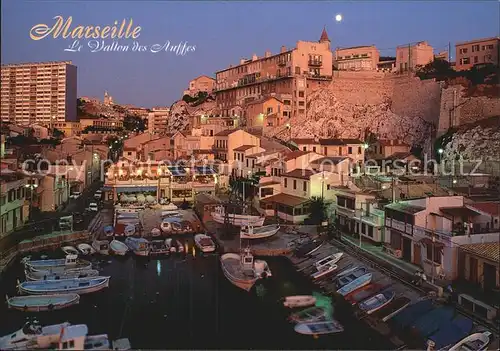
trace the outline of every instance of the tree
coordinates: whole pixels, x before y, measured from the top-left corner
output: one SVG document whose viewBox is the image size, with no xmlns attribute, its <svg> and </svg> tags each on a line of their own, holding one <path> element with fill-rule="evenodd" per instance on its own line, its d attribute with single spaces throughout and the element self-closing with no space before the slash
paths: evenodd
<svg viewBox="0 0 500 351">
<path fill-rule="evenodd" d="M 428 79 L 432 79 L 434 78 L 439 81 L 442 80 L 446 80 L 452 78 L 456 76 L 456 72 L 451 66 L 450 62 L 439 58 L 437 58 L 432 61 L 424 66 L 417 67 L 416 75 L 422 80 Z"/>
<path fill-rule="evenodd" d="M 137 116 L 129 115 L 124 118 L 123 125 L 124 129 L 130 131 L 137 131 L 142 132 L 146 129 L 146 125 L 144 120 L 141 118 Z"/>
<path fill-rule="evenodd" d="M 64 138 L 65 135 L 64 132 L 56 128 L 54 128 L 52 132 L 52 136 L 57 139 L 61 139 Z"/>
<path fill-rule="evenodd" d="M 318 225 L 322 224 L 327 218 L 326 211 L 326 204 L 323 198 L 319 197 L 312 197 L 310 200 L 309 211 L 310 209 L 310 214 L 307 220 L 309 224 Z"/>
</svg>

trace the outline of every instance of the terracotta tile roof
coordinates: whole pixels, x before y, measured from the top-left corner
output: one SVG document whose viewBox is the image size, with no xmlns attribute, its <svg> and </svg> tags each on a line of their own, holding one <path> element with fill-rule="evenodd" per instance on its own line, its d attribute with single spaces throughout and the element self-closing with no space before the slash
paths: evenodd
<svg viewBox="0 0 500 351">
<path fill-rule="evenodd" d="M 294 152 L 287 153 L 284 158 L 285 161 L 291 160 L 305 155 L 310 153 L 310 151 L 292 151 Z"/>
<path fill-rule="evenodd" d="M 243 145 L 241 146 L 240 146 L 234 149 L 233 151 L 239 152 L 243 152 L 249 149 L 256 147 L 259 147 L 255 145 Z"/>
<path fill-rule="evenodd" d="M 213 154 L 214 152 L 213 150 L 203 149 L 196 149 L 198 150 L 193 150 L 193 154 Z"/>
<path fill-rule="evenodd" d="M 349 157 L 323 157 L 312 161 L 311 164 L 331 164 L 336 165 L 341 162 L 347 159 L 349 159 Z"/>
<path fill-rule="evenodd" d="M 315 141 L 315 139 L 311 138 L 294 138 L 296 139 L 292 139 L 291 141 L 298 145 L 303 144 L 318 144 L 319 142 L 320 141 Z"/>
<path fill-rule="evenodd" d="M 239 130 L 240 129 L 226 129 L 228 130 L 224 130 L 219 132 L 214 135 L 215 136 L 227 136 Z"/>
<path fill-rule="evenodd" d="M 251 105 L 265 102 L 271 99 L 274 99 L 280 102 L 282 102 L 281 100 L 277 98 L 272 96 L 262 98 L 253 100 L 247 103 L 246 105 Z"/>
<path fill-rule="evenodd" d="M 330 41 L 328 35 L 326 31 L 326 28 L 324 27 L 320 38 L 320 42 L 323 41 Z"/>
<path fill-rule="evenodd" d="M 279 193 L 281 194 L 274 195 L 264 199 L 260 201 L 266 203 L 275 203 L 284 204 L 288 206 L 293 207 L 300 205 L 309 201 L 309 199 L 295 196 L 283 193 Z"/>
<path fill-rule="evenodd" d="M 467 252 L 475 255 L 489 260 L 498 263 L 500 260 L 500 242 L 493 242 L 491 243 L 485 243 L 469 244 L 461 245 L 460 248 Z"/>
<path fill-rule="evenodd" d="M 499 216 L 500 214 L 500 205 L 499 203 L 491 202 L 483 202 L 479 203 L 473 203 L 468 205 L 485 213 L 489 214 L 493 216 Z"/>
<path fill-rule="evenodd" d="M 308 169 L 295 169 L 295 170 L 288 172 L 282 175 L 282 176 L 287 177 L 302 179 L 304 179 L 308 180 L 313 175 L 317 173 L 313 171 Z"/>
<path fill-rule="evenodd" d="M 408 146 L 409 148 L 409 145 L 400 140 L 399 140 L 380 139 L 376 142 L 383 146 Z"/>
<path fill-rule="evenodd" d="M 357 139 L 320 139 L 319 142 L 320 145 L 337 145 L 341 146 L 351 144 L 363 144 L 363 142 L 361 140 Z"/>
</svg>

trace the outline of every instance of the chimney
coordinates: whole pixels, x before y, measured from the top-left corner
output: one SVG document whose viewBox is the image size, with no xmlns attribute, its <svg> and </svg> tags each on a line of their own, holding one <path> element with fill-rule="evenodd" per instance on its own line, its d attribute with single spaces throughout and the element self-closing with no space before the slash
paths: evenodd
<svg viewBox="0 0 500 351">
<path fill-rule="evenodd" d="M 253 54 L 252 59 L 252 61 L 254 61 L 258 60 L 258 56 L 255 54 Z"/>
<path fill-rule="evenodd" d="M 267 50 L 266 51 L 264 57 L 268 58 L 268 57 L 272 56 L 272 55 L 271 51 Z"/>
<path fill-rule="evenodd" d="M 282 45 L 284 46 L 281 46 L 280 53 L 283 53 L 287 51 L 286 46 Z"/>
</svg>

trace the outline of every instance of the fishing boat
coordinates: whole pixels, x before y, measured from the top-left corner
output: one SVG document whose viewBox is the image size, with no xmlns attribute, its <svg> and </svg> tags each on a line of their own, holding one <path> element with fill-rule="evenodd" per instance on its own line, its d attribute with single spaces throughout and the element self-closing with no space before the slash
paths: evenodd
<svg viewBox="0 0 500 351">
<path fill-rule="evenodd" d="M 180 219 L 181 218 L 175 217 L 165 217 L 167 218 L 163 218 L 161 223 L 160 224 L 160 228 L 162 232 L 168 234 L 168 233 L 172 233 L 174 229 L 173 228 L 173 223 L 179 223 Z"/>
<path fill-rule="evenodd" d="M 184 245 L 181 241 L 177 240 L 176 239 L 175 244 L 177 248 L 177 252 L 182 253 L 186 252 L 185 251 Z"/>
<path fill-rule="evenodd" d="M 78 255 L 79 253 L 79 252 L 75 247 L 71 246 L 64 246 L 60 249 L 67 255 Z"/>
<path fill-rule="evenodd" d="M 9 308 L 27 312 L 37 312 L 59 310 L 79 303 L 80 297 L 78 294 L 70 294 L 39 295 L 18 296 L 9 298 L 8 296 L 6 297 L 7 303 Z"/>
<path fill-rule="evenodd" d="M 36 342 L 39 337 L 43 337 L 47 339 L 51 339 L 60 335 L 62 328 L 71 325 L 67 322 L 53 325 L 41 326 L 37 320 L 36 320 L 26 322 L 22 328 L 15 332 L 2 337 L 0 337 L 0 350 L 23 350 L 27 349 L 31 346 L 36 346 L 38 342 Z"/>
<path fill-rule="evenodd" d="M 148 256 L 149 254 L 149 243 L 146 239 L 142 238 L 138 238 L 128 237 L 124 240 L 127 247 L 135 254 L 139 256 Z"/>
<path fill-rule="evenodd" d="M 294 329 L 297 333 L 301 334 L 310 335 L 316 335 L 338 333 L 344 330 L 342 325 L 338 321 L 332 320 L 327 321 L 308 323 L 301 323 L 296 325 Z"/>
<path fill-rule="evenodd" d="M 207 253 L 214 252 L 216 248 L 215 244 L 210 236 L 203 234 L 196 234 L 194 237 L 195 244 L 202 252 Z"/>
<path fill-rule="evenodd" d="M 337 289 L 338 289 L 347 284 L 358 277 L 367 273 L 367 269 L 363 267 L 354 267 L 338 274 L 334 279 L 336 282 Z"/>
<path fill-rule="evenodd" d="M 492 333 L 488 331 L 484 331 L 486 332 L 472 334 L 462 340 L 447 350 L 452 351 L 480 351 L 485 350 L 492 339 Z"/>
<path fill-rule="evenodd" d="M 107 240 L 95 240 L 94 242 L 93 240 L 92 246 L 95 250 L 98 253 L 102 255 L 108 255 L 109 253 L 109 241 Z"/>
<path fill-rule="evenodd" d="M 99 275 L 99 271 L 91 269 L 80 270 L 74 269 L 76 270 L 67 270 L 59 272 L 39 271 L 33 271 L 25 270 L 25 275 L 26 279 L 30 281 L 53 280 L 70 279 L 77 278 L 96 277 Z"/>
<path fill-rule="evenodd" d="M 380 315 L 380 319 L 384 322 L 386 322 L 395 316 L 402 311 L 409 305 L 411 301 L 409 298 L 403 296 L 395 299 L 392 302 L 376 313 L 378 315 Z"/>
<path fill-rule="evenodd" d="M 86 243 L 82 243 L 77 245 L 77 249 L 84 255 L 90 255 L 95 253 L 96 251 L 92 246 Z"/>
<path fill-rule="evenodd" d="M 177 249 L 173 243 L 172 239 L 171 238 L 167 238 L 166 240 L 165 238 L 165 244 L 167 248 L 168 248 L 171 253 L 176 253 L 177 251 Z"/>
<path fill-rule="evenodd" d="M 127 224 L 124 229 L 124 235 L 127 237 L 129 237 L 135 234 L 136 232 L 136 228 L 135 224 Z"/>
<path fill-rule="evenodd" d="M 345 300 L 349 302 L 353 305 L 355 305 L 360 302 L 368 298 L 373 296 L 381 291 L 385 288 L 388 287 L 383 285 L 375 283 L 371 283 L 363 287 L 356 290 L 351 293 L 344 296 Z"/>
<path fill-rule="evenodd" d="M 106 237 L 113 237 L 115 233 L 114 228 L 113 226 L 109 225 L 103 227 L 103 232 Z"/>
<path fill-rule="evenodd" d="M 161 230 L 158 228 L 152 228 L 151 232 L 151 236 L 153 237 L 157 237 L 161 236 Z"/>
<path fill-rule="evenodd" d="M 315 304 L 317 299 L 313 296 L 307 295 L 297 295 L 295 296 L 289 296 L 285 297 L 285 299 L 283 303 L 284 306 L 289 308 L 304 307 L 311 306 Z"/>
<path fill-rule="evenodd" d="M 358 306 L 361 310 L 367 314 L 371 314 L 375 312 L 388 305 L 393 300 L 395 296 L 395 291 L 387 290 L 383 292 L 369 298 L 361 302 Z"/>
<path fill-rule="evenodd" d="M 320 267 L 317 271 L 312 274 L 311 275 L 312 279 L 316 280 L 317 279 L 328 276 L 328 275 L 333 273 L 338 267 L 336 264 L 331 264 L 327 265 L 324 265 Z"/>
<path fill-rule="evenodd" d="M 245 225 L 241 227 L 240 234 L 241 239 L 259 239 L 266 238 L 270 237 L 274 235 L 278 232 L 280 228 L 279 224 L 271 224 L 273 225 L 268 225 L 256 228 L 252 225 Z"/>
<path fill-rule="evenodd" d="M 222 255 L 220 259 L 222 268 L 225 276 L 231 283 L 245 290 L 250 291 L 253 286 L 259 278 L 266 278 L 270 272 L 266 262 L 261 260 L 255 260 L 249 249 L 248 248 L 244 250 L 242 255 L 234 253 L 229 253 Z M 267 272 L 265 269 L 267 266 Z"/>
<path fill-rule="evenodd" d="M 116 255 L 125 256 L 129 249 L 127 245 L 120 241 L 115 239 L 113 239 L 110 243 L 109 247 L 112 252 Z"/>
<path fill-rule="evenodd" d="M 321 259 L 314 263 L 314 265 L 318 270 L 323 266 L 336 264 L 342 258 L 343 254 L 342 252 L 338 253 L 335 253 Z"/>
<path fill-rule="evenodd" d="M 355 291 L 357 289 L 369 284 L 372 278 L 372 273 L 367 273 L 363 275 L 355 278 L 352 281 L 336 291 L 338 293 L 344 296 L 351 292 Z"/>
<path fill-rule="evenodd" d="M 28 281 L 18 284 L 18 287 L 21 294 L 41 295 L 48 294 L 60 294 L 73 293 L 84 294 L 98 291 L 107 287 L 108 287 L 110 277 L 102 277 L 98 277 L 78 278 L 58 280 L 32 281 Z"/>
<path fill-rule="evenodd" d="M 153 240 L 149 243 L 149 247 L 150 255 L 165 255 L 170 253 L 169 249 L 166 244 L 164 240 Z"/>
<path fill-rule="evenodd" d="M 260 216 L 241 214 L 237 214 L 231 213 L 225 214 L 224 206 L 217 206 L 214 212 L 210 213 L 214 221 L 221 224 L 225 223 L 226 214 L 228 219 L 229 223 L 235 226 L 240 226 L 251 225 L 255 227 L 259 227 L 263 225 L 265 218 L 264 216 Z"/>
<path fill-rule="evenodd" d="M 296 323 L 308 323 L 323 320 L 330 317 L 326 308 L 322 307 L 310 307 L 301 311 L 294 313 L 289 316 L 289 320 Z"/>
<path fill-rule="evenodd" d="M 67 255 L 66 258 L 62 259 L 30 260 L 23 260 L 25 267 L 32 271 L 60 271 L 68 269 L 90 269 L 92 266 L 90 262 L 88 261 L 78 259 L 78 255 Z"/>
<path fill-rule="evenodd" d="M 323 246 L 324 242 L 319 240 L 313 240 L 299 247 L 294 251 L 294 255 L 299 258 L 303 258 L 311 255 L 317 251 Z"/>
</svg>

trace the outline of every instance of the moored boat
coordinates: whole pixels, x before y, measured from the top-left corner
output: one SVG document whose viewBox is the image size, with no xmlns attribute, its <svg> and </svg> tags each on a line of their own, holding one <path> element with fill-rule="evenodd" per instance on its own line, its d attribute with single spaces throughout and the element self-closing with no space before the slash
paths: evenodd
<svg viewBox="0 0 500 351">
<path fill-rule="evenodd" d="M 149 242 L 149 247 L 150 255 L 166 255 L 170 253 L 169 249 L 166 244 L 164 240 L 151 240 L 153 241 Z"/>
<path fill-rule="evenodd" d="M 138 238 L 128 237 L 125 239 L 125 243 L 131 251 L 135 254 L 139 256 L 148 256 L 149 254 L 149 241 L 143 238 Z"/>
<path fill-rule="evenodd" d="M 363 275 L 353 279 L 352 281 L 344 286 L 337 290 L 337 294 L 338 293 L 344 296 L 356 290 L 357 289 L 369 284 L 372 278 L 372 273 L 367 273 Z"/>
<path fill-rule="evenodd" d="M 89 269 L 92 267 L 91 262 L 79 259 L 77 255 L 67 255 L 66 258 L 62 259 L 31 260 L 23 260 L 25 267 L 31 271 L 60 271 L 70 269 Z"/>
<path fill-rule="evenodd" d="M 171 253 L 176 253 L 177 251 L 177 249 L 174 244 L 172 239 L 171 238 L 167 238 L 166 240 L 165 238 L 165 244 L 167 248 L 168 248 Z"/>
<path fill-rule="evenodd" d="M 115 231 L 114 232 L 114 227 L 110 225 L 106 225 L 108 226 L 104 226 L 103 231 L 104 235 L 109 238 L 113 236 Z"/>
<path fill-rule="evenodd" d="M 72 270 L 67 270 L 58 272 L 40 271 L 33 271 L 25 270 L 25 276 L 27 280 L 31 281 L 52 280 L 69 279 L 78 278 L 95 277 L 99 275 L 99 271 L 91 269 L 82 269 L 84 270 L 77 269 Z"/>
<path fill-rule="evenodd" d="M 289 296 L 285 297 L 283 304 L 286 307 L 292 308 L 301 307 L 305 307 L 314 305 L 316 303 L 316 299 L 314 296 L 308 295 L 297 295 L 295 296 Z"/>
<path fill-rule="evenodd" d="M 492 339 L 492 333 L 488 331 L 484 331 L 486 332 L 476 333 L 472 334 L 462 340 L 450 348 L 449 347 L 449 351 L 480 351 L 485 350 Z"/>
<path fill-rule="evenodd" d="M 70 294 L 36 295 L 18 296 L 9 298 L 7 295 L 7 303 L 9 308 L 27 312 L 35 312 L 59 310 L 79 303 L 80 297 L 78 294 L 74 293 Z"/>
<path fill-rule="evenodd" d="M 225 276 L 230 282 L 238 287 L 248 291 L 250 291 L 253 286 L 259 278 L 256 273 L 254 267 L 254 257 L 247 248 L 242 255 L 234 253 L 229 253 L 222 255 L 220 259 L 222 268 Z"/>
<path fill-rule="evenodd" d="M 90 255 L 95 253 L 96 251 L 92 246 L 86 243 L 82 243 L 77 245 L 77 249 L 84 255 Z"/>
<path fill-rule="evenodd" d="M 369 284 L 364 286 L 351 293 L 344 296 L 345 300 L 349 302 L 353 305 L 355 305 L 360 302 L 370 297 L 386 288 L 387 286 L 375 283 L 371 283 Z"/>
<path fill-rule="evenodd" d="M 306 323 L 301 323 L 296 325 L 294 329 L 297 333 L 308 335 L 314 335 L 329 334 L 341 332 L 344 330 L 342 325 L 338 321 L 334 320 L 329 320 L 329 321 Z"/>
<path fill-rule="evenodd" d="M 161 230 L 158 228 L 152 228 L 151 232 L 151 236 L 153 237 L 157 237 L 161 236 Z"/>
<path fill-rule="evenodd" d="M 375 295 L 359 303 L 358 307 L 359 307 L 361 311 L 365 312 L 367 314 L 371 314 L 382 308 L 386 306 L 393 300 L 395 296 L 395 291 L 387 290 Z"/>
<path fill-rule="evenodd" d="M 326 319 L 330 317 L 326 308 L 322 307 L 310 307 L 301 311 L 294 313 L 289 316 L 289 320 L 296 323 L 307 323 L 314 322 Z"/>
<path fill-rule="evenodd" d="M 68 322 L 53 325 L 41 326 L 38 321 L 34 320 L 35 321 L 27 321 L 22 328 L 15 332 L 2 337 L 0 337 L 0 350 L 24 350 L 29 348 L 29 346 L 37 346 L 37 340 L 39 337 L 43 337 L 47 339 L 51 339 L 58 336 L 63 328 L 70 325 Z"/>
<path fill-rule="evenodd" d="M 343 257 L 343 253 L 341 252 L 333 254 L 332 254 L 328 256 L 321 259 L 314 263 L 314 265 L 318 270 L 322 267 L 326 265 L 330 265 L 335 264 Z"/>
<path fill-rule="evenodd" d="M 320 267 L 317 271 L 312 274 L 311 273 L 311 278 L 315 280 L 318 279 L 323 278 L 333 273 L 338 267 L 336 264 L 330 264 L 328 265 L 324 265 Z"/>
<path fill-rule="evenodd" d="M 64 246 L 60 249 L 67 255 L 78 255 L 79 253 L 79 252 L 75 247 L 71 246 Z"/>
<path fill-rule="evenodd" d="M 368 272 L 366 268 L 362 267 L 355 267 L 347 271 L 343 272 L 342 272 L 333 279 L 337 282 L 336 283 L 337 289 L 341 288 L 349 283 L 353 280 L 367 273 Z"/>
<path fill-rule="evenodd" d="M 240 239 L 259 239 L 266 238 L 270 237 L 274 235 L 278 232 L 280 228 L 279 224 L 271 224 L 273 225 L 268 225 L 260 227 L 255 227 L 252 225 L 245 225 L 241 227 L 240 234 Z"/>
<path fill-rule="evenodd" d="M 228 213 L 227 216 L 229 223 L 235 226 L 251 225 L 255 227 L 259 227 L 263 225 L 265 218 L 264 216 L 260 216 L 240 214 Z M 223 224 L 225 223 L 226 214 L 223 206 L 217 206 L 214 212 L 211 213 L 213 220 L 218 223 Z"/>
<path fill-rule="evenodd" d="M 78 278 L 58 280 L 32 281 L 28 281 L 18 284 L 19 291 L 23 294 L 39 295 L 52 294 L 62 294 L 71 293 L 84 294 L 98 291 L 107 287 L 108 287 L 110 277 L 102 277 L 98 277 Z"/>
<path fill-rule="evenodd" d="M 129 249 L 127 245 L 120 241 L 115 239 L 113 239 L 110 243 L 109 247 L 112 252 L 116 255 L 125 256 Z"/>
<path fill-rule="evenodd" d="M 447 349 L 454 345 L 461 340 L 468 336 L 473 328 L 474 324 L 472 320 L 458 313 L 453 320 L 448 324 L 441 328 L 435 333 L 431 335 L 427 341 L 426 345 L 428 349 L 437 350 L 443 349 Z"/>
<path fill-rule="evenodd" d="M 203 234 L 196 234 L 194 237 L 195 244 L 202 252 L 207 253 L 214 252 L 216 248 L 215 244 L 210 236 Z"/>
<path fill-rule="evenodd" d="M 109 253 L 109 241 L 107 240 L 95 240 L 94 242 L 93 240 L 92 246 L 96 251 L 98 253 L 102 255 L 108 255 Z"/>
<path fill-rule="evenodd" d="M 299 247 L 294 251 L 294 255 L 297 257 L 302 258 L 311 255 L 317 251 L 323 246 L 324 242 L 319 240 L 313 240 Z"/>
<path fill-rule="evenodd" d="M 183 243 L 181 241 L 177 240 L 176 239 L 175 244 L 177 248 L 177 252 L 182 253 L 186 252 L 185 251 L 185 248 Z"/>
</svg>

